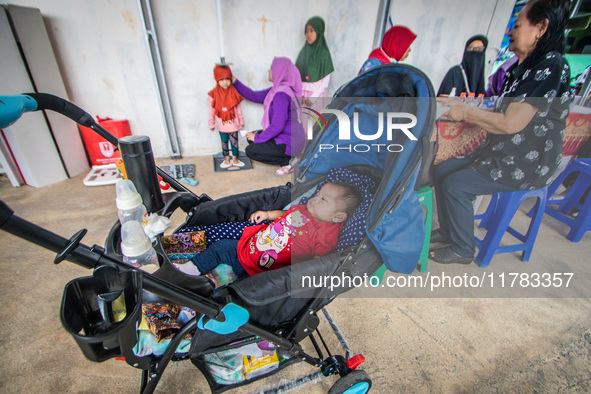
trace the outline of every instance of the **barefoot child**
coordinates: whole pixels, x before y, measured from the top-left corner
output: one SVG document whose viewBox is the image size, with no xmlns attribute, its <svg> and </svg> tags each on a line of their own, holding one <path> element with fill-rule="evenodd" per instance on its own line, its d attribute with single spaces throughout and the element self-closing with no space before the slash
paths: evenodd
<svg viewBox="0 0 591 394">
<path fill-rule="evenodd" d="M 238 159 L 239 152 L 238 147 L 238 131 L 244 127 L 244 123 L 240 103 L 243 99 L 232 84 L 232 74 L 229 66 L 214 66 L 214 77 L 216 81 L 216 87 L 208 93 L 208 100 L 210 105 L 209 118 L 209 124 L 210 130 L 214 131 L 216 124 L 222 143 L 222 150 L 226 160 L 220 164 L 220 168 L 227 168 L 231 166 L 241 167 L 245 164 Z M 230 161 L 230 151 L 227 143 L 230 142 L 232 154 L 232 161 Z"/>
</svg>

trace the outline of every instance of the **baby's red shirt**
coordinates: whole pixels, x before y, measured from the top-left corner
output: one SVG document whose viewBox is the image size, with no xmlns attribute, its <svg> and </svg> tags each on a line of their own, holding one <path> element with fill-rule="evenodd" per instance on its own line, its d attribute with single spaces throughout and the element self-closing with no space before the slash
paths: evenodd
<svg viewBox="0 0 591 394">
<path fill-rule="evenodd" d="M 316 221 L 308 211 L 305 205 L 297 205 L 292 207 L 283 215 L 268 225 L 251 226 L 244 229 L 237 248 L 238 258 L 243 267 L 248 274 L 252 275 L 272 269 L 277 269 L 291 264 L 309 260 L 316 256 L 324 256 L 333 251 L 337 244 L 342 225 L 333 223 Z"/>
</svg>

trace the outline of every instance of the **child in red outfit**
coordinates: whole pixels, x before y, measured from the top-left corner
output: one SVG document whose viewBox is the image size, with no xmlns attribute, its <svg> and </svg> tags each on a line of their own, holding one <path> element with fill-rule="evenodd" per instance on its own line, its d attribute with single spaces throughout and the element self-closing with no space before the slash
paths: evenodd
<svg viewBox="0 0 591 394">
<path fill-rule="evenodd" d="M 342 225 L 355 210 L 361 201 L 360 192 L 352 185 L 336 183 L 327 183 L 304 205 L 296 205 L 285 211 L 257 211 L 251 215 L 250 222 L 259 222 L 272 219 L 272 224 L 246 227 L 239 240 L 224 239 L 217 242 L 191 260 L 192 264 L 174 265 L 180 270 L 191 275 L 209 272 L 222 263 L 230 265 L 237 276 L 244 277 L 256 274 L 267 270 L 279 268 L 329 254 L 336 246 Z"/>
<path fill-rule="evenodd" d="M 243 99 L 232 84 L 232 72 L 228 66 L 220 66 L 216 65 L 214 68 L 214 77 L 216 81 L 216 86 L 208 93 L 209 109 L 209 126 L 211 131 L 215 130 L 216 125 L 222 142 L 222 152 L 226 160 L 220 164 L 220 167 L 225 169 L 231 166 L 242 167 L 246 164 L 238 159 L 239 154 L 238 145 L 238 131 L 244 127 L 244 122 L 240 103 Z M 232 161 L 230 161 L 230 150 L 228 146 L 229 141 L 232 153 Z"/>
</svg>

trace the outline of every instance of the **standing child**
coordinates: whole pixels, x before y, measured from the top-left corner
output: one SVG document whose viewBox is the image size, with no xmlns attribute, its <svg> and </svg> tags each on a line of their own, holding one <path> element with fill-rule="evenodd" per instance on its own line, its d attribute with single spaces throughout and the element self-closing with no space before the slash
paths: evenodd
<svg viewBox="0 0 591 394">
<path fill-rule="evenodd" d="M 300 51 L 295 64 L 300 72 L 302 80 L 302 98 L 303 104 L 311 107 L 317 110 L 324 108 L 324 102 L 323 98 L 330 81 L 330 75 L 334 70 L 331 54 L 324 36 L 325 26 L 324 20 L 318 16 L 313 16 L 305 23 L 305 36 L 306 42 Z"/>
<path fill-rule="evenodd" d="M 359 74 L 379 65 L 393 63 L 403 62 L 407 58 L 411 51 L 411 45 L 417 37 L 415 33 L 407 27 L 399 25 L 394 25 L 384 35 L 382 39 L 381 46 L 375 49 L 369 54 L 369 58 L 365 61 L 360 70 Z"/>
<path fill-rule="evenodd" d="M 209 118 L 209 126 L 211 131 L 215 130 L 216 124 L 222 143 L 222 150 L 226 160 L 219 166 L 224 169 L 232 166 L 241 167 L 245 164 L 238 159 L 239 154 L 238 145 L 238 131 L 244 127 L 244 123 L 240 103 L 243 99 L 232 84 L 232 72 L 228 66 L 220 66 L 216 65 L 214 68 L 214 77 L 217 83 L 215 88 L 208 93 L 208 100 L 210 105 Z M 230 161 L 228 142 L 230 142 L 232 154 L 232 161 Z"/>
</svg>

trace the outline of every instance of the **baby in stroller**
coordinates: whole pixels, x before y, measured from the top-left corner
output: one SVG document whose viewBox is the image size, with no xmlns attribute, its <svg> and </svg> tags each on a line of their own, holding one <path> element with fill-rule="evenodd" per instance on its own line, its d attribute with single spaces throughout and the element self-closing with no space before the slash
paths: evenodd
<svg viewBox="0 0 591 394">
<path fill-rule="evenodd" d="M 189 275 L 198 275 L 209 272 L 221 264 L 228 264 L 240 279 L 268 270 L 275 269 L 329 254 L 335 249 L 344 222 L 354 213 L 361 201 L 361 193 L 355 186 L 341 182 L 330 182 L 323 185 L 317 193 L 304 204 L 297 204 L 287 210 L 257 211 L 250 216 L 250 222 L 259 223 L 266 220 L 271 220 L 271 224 L 262 224 L 245 228 L 240 239 L 223 239 L 214 243 L 204 251 L 183 264 L 173 264 L 177 269 Z"/>
</svg>

